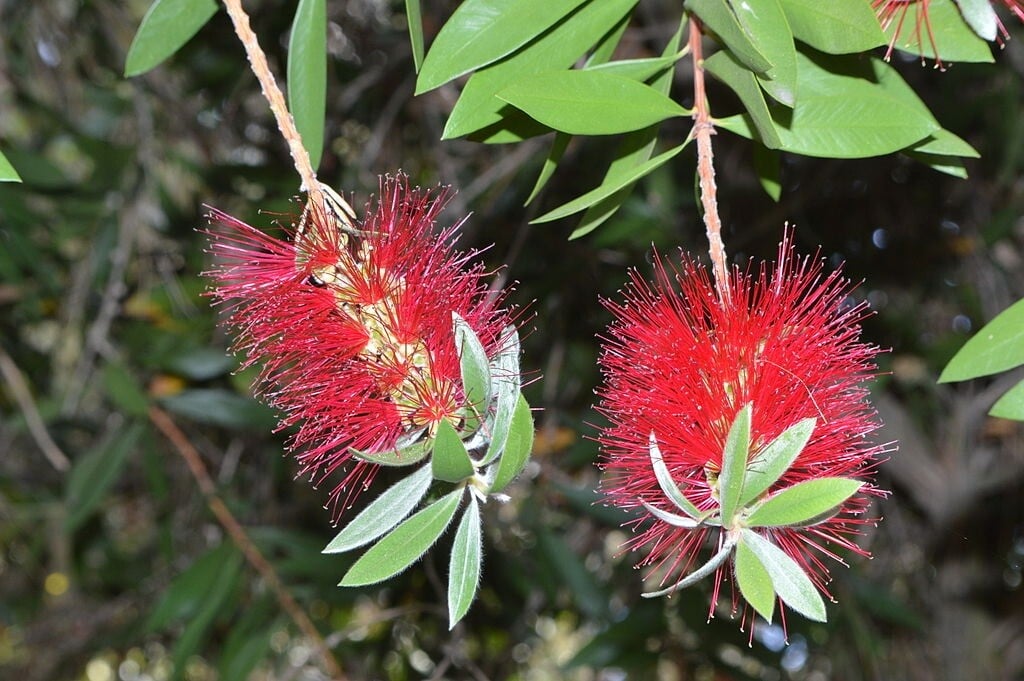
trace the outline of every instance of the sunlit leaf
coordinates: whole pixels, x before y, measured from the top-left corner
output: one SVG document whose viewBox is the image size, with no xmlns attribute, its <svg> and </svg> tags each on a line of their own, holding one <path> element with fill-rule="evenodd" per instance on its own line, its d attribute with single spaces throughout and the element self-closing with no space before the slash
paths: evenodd
<svg viewBox="0 0 1024 681">
<path fill-rule="evenodd" d="M 477 428 L 488 410 L 492 390 L 489 363 L 485 348 L 473 329 L 461 316 L 453 312 L 454 336 L 460 362 L 460 370 L 463 386 L 465 401 L 464 415 L 466 422 L 466 430 L 471 432 Z"/>
<path fill-rule="evenodd" d="M 513 417 L 504 451 L 498 461 L 498 467 L 490 489 L 490 493 L 497 493 L 503 490 L 524 468 L 532 451 L 534 435 L 534 426 L 530 408 L 524 397 L 520 393 Z"/>
<path fill-rule="evenodd" d="M 861 489 L 863 482 L 854 479 L 830 477 L 805 480 L 778 492 L 767 499 L 746 519 L 750 527 L 774 527 L 796 525 L 821 516 L 835 509 Z"/>
<path fill-rule="evenodd" d="M 979 37 L 990 42 L 996 40 L 999 20 L 992 5 L 991 0 L 955 0 L 965 21 Z"/>
<path fill-rule="evenodd" d="M 676 483 L 665 463 L 654 433 L 651 432 L 649 438 L 649 452 L 655 476 L 662 491 L 675 505 L 692 519 L 698 519 L 701 514 L 698 508 L 685 496 Z"/>
<path fill-rule="evenodd" d="M 471 500 L 462 517 L 453 543 L 449 566 L 448 595 L 449 630 L 453 628 L 467 612 L 475 597 L 481 572 L 482 550 L 480 511 L 476 497 L 471 496 Z"/>
<path fill-rule="evenodd" d="M 741 593 L 744 598 L 767 622 L 771 623 L 773 618 L 776 595 L 769 573 L 756 555 L 745 542 L 741 541 L 736 546 L 734 569 L 737 582 Z"/>
<path fill-rule="evenodd" d="M 740 541 L 748 547 L 770 576 L 773 588 L 786 605 L 809 619 L 820 622 L 825 622 L 827 618 L 824 602 L 813 583 L 798 563 L 781 549 L 752 529 L 743 529 Z"/>
<path fill-rule="evenodd" d="M 172 55 L 193 37 L 216 13 L 218 6 L 214 0 L 155 0 L 145 15 L 130 45 L 126 59 L 125 70 L 125 77 L 137 76 L 150 70 Z"/>
<path fill-rule="evenodd" d="M 966 380 L 1001 372 L 1024 364 L 1024 298 L 1003 311 L 977 332 L 956 354 L 946 366 L 939 378 L 940 383 Z"/>
<path fill-rule="evenodd" d="M 0 152 L 0 182 L 22 182 L 21 178 L 15 169 L 4 155 Z"/>
<path fill-rule="evenodd" d="M 721 522 L 728 525 L 739 508 L 739 502 L 741 498 L 750 444 L 750 436 L 753 405 L 749 403 L 738 412 L 731 426 L 724 447 L 721 468 L 718 480 L 718 490 Z"/>
<path fill-rule="evenodd" d="M 999 398 L 989 411 L 990 415 L 996 417 L 1024 421 L 1024 381 L 1021 381 Z"/>
<path fill-rule="evenodd" d="M 447 419 L 442 419 L 438 425 L 431 460 L 432 473 L 435 479 L 451 482 L 459 482 L 473 475 L 475 469 L 463 442 L 454 428 Z"/>
<path fill-rule="evenodd" d="M 495 409 L 495 414 L 491 430 L 491 436 L 486 455 L 480 462 L 484 465 L 489 464 L 502 454 L 505 449 L 520 393 L 520 380 L 519 357 L 521 350 L 518 332 L 514 326 L 510 325 L 503 330 L 501 337 L 501 349 L 491 364 L 491 370 Z"/>
<path fill-rule="evenodd" d="M 426 436 L 409 444 L 378 452 L 372 452 L 350 449 L 353 457 L 378 465 L 400 467 L 414 464 L 424 459 L 432 450 L 434 446 L 434 440 Z"/>
<path fill-rule="evenodd" d="M 789 468 L 806 445 L 812 434 L 817 420 L 813 418 L 806 418 L 787 429 L 753 456 L 748 464 L 744 486 L 739 505 L 744 507 L 770 488 Z"/>
<path fill-rule="evenodd" d="M 880 27 L 879 22 L 868 0 L 845 0 L 840 2 L 815 0 L 778 0 L 785 14 L 793 35 L 797 39 L 819 50 L 835 54 L 858 53 L 886 44 L 887 40 Z"/>
<path fill-rule="evenodd" d="M 296 126 L 308 153 L 313 168 L 318 168 L 323 151 L 326 108 L 326 0 L 299 0 L 290 36 L 287 63 L 287 79 L 288 101 Z"/>
<path fill-rule="evenodd" d="M 742 28 L 751 37 L 761 53 L 771 62 L 772 66 L 766 74 L 754 74 L 764 91 L 776 100 L 792 108 L 796 100 L 796 89 L 797 69 L 794 39 L 784 12 L 779 4 L 779 0 L 730 0 L 731 5 Z"/>
<path fill-rule="evenodd" d="M 726 0 L 686 0 L 684 7 L 699 17 L 703 23 L 713 31 L 717 37 L 748 69 L 761 74 L 767 73 L 773 65 L 754 43 L 751 36 L 740 24 L 733 9 Z"/>
<path fill-rule="evenodd" d="M 932 37 L 938 50 L 938 57 L 948 63 L 963 62 L 994 62 L 990 45 L 969 26 L 952 0 L 929 0 L 927 15 L 930 29 L 915 30 L 913 23 L 915 19 L 914 15 L 908 16 L 894 44 L 896 48 L 915 56 L 922 54 L 926 57 L 935 58 Z M 887 42 L 895 35 L 899 26 L 899 21 L 893 21 L 885 31 Z M 909 8 L 909 13 L 916 13 L 917 6 Z"/>
<path fill-rule="evenodd" d="M 759 139 L 767 148 L 778 149 L 782 143 L 776 130 L 761 88 L 753 72 L 744 67 L 729 51 L 723 50 L 712 55 L 703 61 L 705 69 L 730 88 L 737 95 L 757 129 Z"/>
</svg>

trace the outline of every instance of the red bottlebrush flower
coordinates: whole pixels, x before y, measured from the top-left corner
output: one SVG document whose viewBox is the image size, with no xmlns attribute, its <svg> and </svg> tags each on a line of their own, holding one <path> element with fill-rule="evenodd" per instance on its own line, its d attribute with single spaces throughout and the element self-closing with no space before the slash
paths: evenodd
<svg viewBox="0 0 1024 681">
<path fill-rule="evenodd" d="M 639 514 L 632 524 L 635 534 L 624 548 L 647 552 L 640 564 L 653 567 L 664 586 L 693 571 L 698 555 L 709 542 L 720 550 L 729 534 L 743 529 L 699 520 L 719 510 L 719 481 L 729 429 L 745 404 L 752 407 L 747 465 L 771 442 L 804 419 L 816 419 L 810 439 L 783 474 L 754 503 L 805 481 L 842 477 L 868 481 L 885 447 L 874 444 L 867 437 L 879 427 L 864 384 L 876 369 L 874 358 L 880 348 L 859 341 L 860 323 L 867 313 L 865 304 L 848 305 L 849 282 L 836 273 L 823 275 L 821 261 L 796 257 L 787 237 L 780 246 L 777 265 L 763 265 L 757 275 L 734 270 L 730 277 L 731 301 L 722 303 L 705 269 L 684 256 L 679 269 L 656 260 L 653 285 L 634 272 L 621 302 L 605 301 L 614 318 L 600 360 L 604 378 L 599 409 L 611 423 L 600 434 L 605 502 Z M 861 532 L 870 495 L 881 493 L 866 483 L 824 520 L 798 525 L 752 528 L 759 536 L 781 549 L 806 572 L 817 589 L 826 596 L 829 571 L 821 556 L 843 562 L 827 545 L 867 555 L 854 541 Z M 664 511 L 676 511 L 652 464 L 655 442 L 669 475 L 695 509 L 689 527 L 666 521 Z M 713 614 L 724 569 L 729 574 L 730 562 L 717 567 L 711 610 Z"/>
<path fill-rule="evenodd" d="M 885 56 L 886 62 L 890 59 L 896 43 L 904 34 L 904 30 L 913 30 L 913 38 L 919 49 L 923 64 L 925 57 L 925 40 L 926 36 L 930 45 L 936 68 L 943 69 L 943 64 L 939 54 L 935 36 L 929 17 L 929 4 L 931 0 L 872 0 L 872 6 L 876 13 L 883 31 L 888 31 L 892 28 L 892 35 Z M 912 29 L 907 23 L 907 14 L 913 6 L 915 14 Z"/>
<path fill-rule="evenodd" d="M 237 335 L 232 350 L 246 354 L 244 365 L 260 368 L 255 392 L 282 413 L 281 427 L 298 427 L 287 445 L 301 463 L 299 475 L 308 474 L 318 483 L 343 466 L 348 471 L 330 494 L 335 507 L 345 491 L 347 505 L 377 467 L 353 456 L 353 451 L 379 453 L 392 450 L 402 435 L 433 434 L 443 419 L 458 427 L 464 395 L 453 329 L 453 313 L 458 313 L 473 328 L 490 356 L 497 352 L 501 330 L 510 323 L 510 314 L 500 307 L 501 296 L 489 295 L 482 264 L 468 265 L 473 253 L 461 253 L 452 247 L 459 224 L 435 234 L 434 223 L 447 198 L 447 190 L 429 191 L 408 187 L 405 176 L 382 178 L 377 204 L 367 206 L 365 219 L 351 227 L 317 209 L 306 214 L 297 231 L 288 230 L 285 240 L 273 237 L 217 210 L 210 210 L 213 270 L 205 274 L 215 280 L 211 295 L 227 309 L 227 327 Z"/>
</svg>

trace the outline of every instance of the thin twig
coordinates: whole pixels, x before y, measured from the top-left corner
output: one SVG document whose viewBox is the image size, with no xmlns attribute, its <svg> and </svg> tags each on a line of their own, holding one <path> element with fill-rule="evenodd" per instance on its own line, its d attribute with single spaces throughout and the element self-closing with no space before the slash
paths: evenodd
<svg viewBox="0 0 1024 681">
<path fill-rule="evenodd" d="M 691 18 L 689 30 L 689 45 L 693 60 L 694 70 L 694 126 L 693 133 L 697 143 L 698 160 L 697 164 L 706 229 L 716 286 L 720 299 L 724 302 L 729 302 L 730 296 L 726 251 L 721 235 L 721 222 L 718 209 L 711 137 L 715 132 L 711 119 L 706 96 L 701 41 L 702 36 L 698 22 Z"/>
<path fill-rule="evenodd" d="M 0 373 L 7 384 L 14 399 L 21 410 L 30 433 L 44 455 L 54 468 L 61 472 L 66 471 L 70 468 L 70 461 L 50 436 L 36 406 L 27 383 L 21 371 L 13 360 L 4 349 L 0 347 Z"/>
<path fill-rule="evenodd" d="M 215 485 L 198 452 L 185 435 L 167 413 L 152 405 L 149 410 L 150 420 L 167 438 L 186 462 L 210 509 L 248 561 L 268 584 L 281 606 L 292 619 L 301 632 L 314 644 L 332 681 L 344 681 L 346 677 L 325 641 L 315 626 L 284 586 L 276 572 L 252 541 L 242 526 L 217 495 Z"/>
</svg>

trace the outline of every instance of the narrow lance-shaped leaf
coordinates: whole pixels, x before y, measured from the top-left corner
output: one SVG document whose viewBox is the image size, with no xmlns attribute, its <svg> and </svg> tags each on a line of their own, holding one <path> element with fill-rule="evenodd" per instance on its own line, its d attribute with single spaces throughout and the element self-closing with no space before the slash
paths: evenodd
<svg viewBox="0 0 1024 681">
<path fill-rule="evenodd" d="M 657 507 L 642 500 L 643 507 L 655 517 L 673 526 L 693 529 L 701 525 L 700 521 L 687 516 L 683 516 L 664 511 Z"/>
<path fill-rule="evenodd" d="M 744 598 L 767 622 L 771 623 L 773 617 L 776 595 L 770 576 L 767 570 L 750 548 L 746 542 L 740 541 L 736 547 L 734 566 L 737 583 Z"/>
<path fill-rule="evenodd" d="M 405 0 L 407 23 L 414 63 L 414 69 L 418 74 L 421 69 L 422 64 L 424 57 L 424 40 L 420 0 Z"/>
<path fill-rule="evenodd" d="M 808 418 L 800 421 L 786 430 L 754 456 L 748 464 L 744 487 L 739 503 L 742 508 L 769 489 L 789 468 L 809 441 L 816 423 L 816 419 Z"/>
<path fill-rule="evenodd" d="M 779 0 L 729 0 L 738 21 L 757 47 L 772 64 L 772 68 L 765 74 L 757 74 L 756 78 L 761 86 L 771 97 L 789 107 L 793 107 L 797 98 L 796 87 L 797 67 L 794 39 L 784 12 L 779 4 Z"/>
<path fill-rule="evenodd" d="M 722 466 L 718 480 L 718 491 L 722 525 L 728 526 L 739 508 L 739 502 L 742 492 L 749 448 L 753 404 L 748 403 L 738 413 L 729 431 L 723 451 Z"/>
<path fill-rule="evenodd" d="M 21 182 L 21 178 L 13 166 L 4 155 L 0 152 L 0 182 L 5 182 L 9 181 L 14 182 Z"/>
<path fill-rule="evenodd" d="M 996 417 L 1024 421 L 1024 381 L 1021 381 L 999 398 L 989 411 L 990 415 Z"/>
<path fill-rule="evenodd" d="M 156 0 L 147 11 L 130 45 L 126 59 L 125 76 L 130 77 L 142 74 L 155 67 L 172 55 L 193 37 L 210 19 L 217 12 L 218 4 L 213 0 Z"/>
<path fill-rule="evenodd" d="M 662 491 L 679 509 L 695 520 L 699 518 L 701 514 L 698 508 L 685 496 L 676 483 L 665 463 L 653 430 L 649 437 L 649 453 L 656 478 Z"/>
<path fill-rule="evenodd" d="M 530 407 L 520 392 L 512 420 L 505 449 L 498 461 L 496 473 L 490 489 L 490 493 L 497 493 L 503 490 L 524 468 L 532 450 L 534 435 L 534 426 Z"/>
<path fill-rule="evenodd" d="M 752 36 L 742 28 L 733 10 L 726 0 L 686 0 L 684 7 L 698 16 L 702 22 L 715 32 L 723 44 L 732 51 L 743 64 L 753 71 L 762 74 L 767 73 L 773 65 L 752 41 Z"/>
<path fill-rule="evenodd" d="M 723 50 L 712 55 L 704 61 L 705 69 L 723 83 L 730 87 L 740 100 L 757 129 L 758 136 L 764 145 L 772 149 L 778 149 L 782 143 L 763 95 L 762 90 L 754 74 L 746 68 L 728 51 Z"/>
<path fill-rule="evenodd" d="M 824 602 L 811 580 L 797 562 L 782 550 L 752 529 L 743 529 L 740 540 L 746 544 L 770 576 L 773 588 L 786 605 L 809 619 L 824 623 L 827 619 Z"/>
<path fill-rule="evenodd" d="M 473 329 L 461 316 L 453 312 L 454 335 L 460 361 L 460 368 L 465 398 L 464 416 L 466 420 L 466 431 L 472 431 L 479 427 L 488 408 L 492 392 L 489 362 L 485 349 Z"/>
<path fill-rule="evenodd" d="M 729 558 L 736 544 L 735 538 L 727 538 L 717 553 L 706 563 L 689 574 L 678 582 L 667 588 L 654 592 L 645 592 L 640 595 L 645 598 L 654 598 L 673 594 L 677 591 L 692 585 L 711 574 Z"/>
<path fill-rule="evenodd" d="M 472 476 L 475 471 L 473 464 L 464 444 L 448 420 L 444 419 L 438 424 L 431 461 L 431 466 L 433 477 L 439 480 L 450 482 L 459 482 Z"/>
<path fill-rule="evenodd" d="M 944 369 L 939 379 L 940 383 L 965 380 L 1001 372 L 1024 364 L 1024 298 L 1003 311 L 987 324 L 960 349 Z"/>
<path fill-rule="evenodd" d="M 391 486 L 346 525 L 324 549 L 322 553 L 340 553 L 369 543 L 389 531 L 408 516 L 426 494 L 433 479 L 430 466 L 425 466 Z"/>
<path fill-rule="evenodd" d="M 313 168 L 318 167 L 323 151 L 326 104 L 326 0 L 299 0 L 290 36 L 287 63 L 287 85 L 289 106 Z"/>
<path fill-rule="evenodd" d="M 453 628 L 458 621 L 465 615 L 475 597 L 481 572 L 482 552 L 480 509 L 475 496 L 471 496 L 471 500 L 462 517 L 453 544 L 449 567 L 448 597 L 449 629 Z"/>
<path fill-rule="evenodd" d="M 835 509 L 852 496 L 862 487 L 863 483 L 855 479 L 828 477 L 807 480 L 787 488 L 770 497 L 748 517 L 747 522 L 752 527 L 764 526 L 769 527 L 796 525 L 823 515 Z"/>
<path fill-rule="evenodd" d="M 460 487 L 410 517 L 368 550 L 346 573 L 338 586 L 360 586 L 381 582 L 403 571 L 424 554 L 438 539 L 450 523 L 459 505 L 464 489 Z"/>
<path fill-rule="evenodd" d="M 524 206 L 529 205 L 539 195 L 541 191 L 553 175 L 572 137 L 564 133 L 556 132 L 554 136 L 550 150 L 546 158 L 532 190 L 526 201 L 524 202 Z"/>
<path fill-rule="evenodd" d="M 996 39 L 999 20 L 992 5 L 991 0 L 956 0 L 965 21 L 979 37 L 991 42 Z"/>
<path fill-rule="evenodd" d="M 380 452 L 371 452 L 352 449 L 350 451 L 353 457 L 379 465 L 397 467 L 412 465 L 424 459 L 433 449 L 434 441 L 428 437 L 409 444 Z"/>
<path fill-rule="evenodd" d="M 501 349 L 491 364 L 492 385 L 494 394 L 495 414 L 491 430 L 491 439 L 485 456 L 480 465 L 489 464 L 502 454 L 505 448 L 520 392 L 520 370 L 519 365 L 520 345 L 518 333 L 514 326 L 510 325 L 501 334 Z"/>
</svg>

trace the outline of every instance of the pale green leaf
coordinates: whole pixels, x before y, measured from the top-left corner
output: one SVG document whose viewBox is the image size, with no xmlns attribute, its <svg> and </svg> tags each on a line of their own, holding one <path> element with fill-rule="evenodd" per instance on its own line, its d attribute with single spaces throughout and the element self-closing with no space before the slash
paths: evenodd
<svg viewBox="0 0 1024 681">
<path fill-rule="evenodd" d="M 669 596 L 681 589 L 686 588 L 715 572 L 730 556 L 736 544 L 735 539 L 727 538 L 720 549 L 704 564 L 673 585 L 655 592 L 645 592 L 640 595 L 645 598 L 653 598 L 663 596 Z"/>
<path fill-rule="evenodd" d="M 449 525 L 459 505 L 464 489 L 460 487 L 410 517 L 381 539 L 353 564 L 338 586 L 360 586 L 381 582 L 403 571 L 422 556 L 437 540 Z"/>
<path fill-rule="evenodd" d="M 744 507 L 770 488 L 789 468 L 809 441 L 816 423 L 816 419 L 808 418 L 800 421 L 786 430 L 752 457 L 747 467 L 746 477 L 739 505 Z"/>
<path fill-rule="evenodd" d="M 992 5 L 990 0 L 956 0 L 964 20 L 978 36 L 987 41 L 991 42 L 996 39 L 999 20 Z"/>
<path fill-rule="evenodd" d="M 395 467 L 407 466 L 417 463 L 425 458 L 433 448 L 434 443 L 432 439 L 424 437 L 414 441 L 410 444 L 397 446 L 395 448 L 378 452 L 372 452 L 350 449 L 353 457 L 374 464 Z"/>
<path fill-rule="evenodd" d="M 670 525 L 690 529 L 698 527 L 701 523 L 691 517 L 677 515 L 663 510 L 646 502 L 641 502 L 644 508 L 656 518 Z"/>
<path fill-rule="evenodd" d="M 939 379 L 940 383 L 960 381 L 998 373 L 1024 364 L 1024 298 L 1003 311 L 987 324 L 961 348 L 945 367 Z"/>
<path fill-rule="evenodd" d="M 346 525 L 324 549 L 322 553 L 338 553 L 347 551 L 369 543 L 386 533 L 407 517 L 426 494 L 433 479 L 430 466 L 423 467 L 391 486 Z"/>
<path fill-rule="evenodd" d="M 721 42 L 749 69 L 760 74 L 766 74 L 773 65 L 754 43 L 751 36 L 740 24 L 733 9 L 726 0 L 686 0 L 683 7 L 700 18 L 701 22 L 713 31 Z"/>
<path fill-rule="evenodd" d="M 887 40 L 880 27 L 869 0 L 824 1 L 820 0 L 778 0 L 785 14 L 793 35 L 797 39 L 819 50 L 835 54 L 858 53 L 886 44 Z"/>
<path fill-rule="evenodd" d="M 769 148 L 778 149 L 782 143 L 776 130 L 761 88 L 753 72 L 745 68 L 729 51 L 721 51 L 704 60 L 705 70 L 727 85 L 739 98 L 754 124 L 760 141 Z"/>
<path fill-rule="evenodd" d="M 994 417 L 1024 421 L 1024 381 L 1021 381 L 997 400 L 988 413 Z"/>
<path fill-rule="evenodd" d="M 0 182 L 20 182 L 22 181 L 19 175 L 13 166 L 5 156 L 0 152 Z"/>
<path fill-rule="evenodd" d="M 455 11 L 436 36 L 423 62 L 416 84 L 416 95 L 426 92 L 469 72 L 496 61 L 513 52 L 541 34 L 587 0 L 564 0 L 558 3 L 547 0 L 466 0 Z"/>
<path fill-rule="evenodd" d="M 481 465 L 489 464 L 500 456 L 505 449 L 520 393 L 520 378 L 519 357 L 521 350 L 518 333 L 514 326 L 509 325 L 501 333 L 500 350 L 490 365 L 494 397 L 495 413 L 491 429 L 490 440 L 485 457 L 481 460 Z"/>
<path fill-rule="evenodd" d="M 855 479 L 832 477 L 808 479 L 786 488 L 767 498 L 746 520 L 750 527 L 781 527 L 801 524 L 834 511 L 844 502 L 859 491 L 864 483 Z"/>
<path fill-rule="evenodd" d="M 478 586 L 481 571 L 482 555 L 482 545 L 480 511 L 476 497 L 471 495 L 470 503 L 463 515 L 456 533 L 450 557 L 448 591 L 449 630 L 465 615 L 474 599 Z"/>
<path fill-rule="evenodd" d="M 718 480 L 718 491 L 721 523 L 729 525 L 738 510 L 744 484 L 744 480 L 748 459 L 753 405 L 749 403 L 739 411 L 730 428 L 723 451 L 721 469 Z"/>
<path fill-rule="evenodd" d="M 417 74 L 421 69 L 424 57 L 424 38 L 420 0 L 405 0 L 407 25 L 410 39 L 410 44 L 414 62 L 414 68 Z"/>
<path fill-rule="evenodd" d="M 768 571 L 745 542 L 741 541 L 736 546 L 734 566 L 736 579 L 741 593 L 745 600 L 768 622 L 772 622 L 776 598 L 776 594 Z"/>
<path fill-rule="evenodd" d="M 431 460 L 432 473 L 435 479 L 450 482 L 459 482 L 472 476 L 475 471 L 472 461 L 463 442 L 451 424 L 447 419 L 442 419 L 438 425 Z"/>
<path fill-rule="evenodd" d="M 530 408 L 524 397 L 520 393 L 512 420 L 505 448 L 497 463 L 498 467 L 490 489 L 491 494 L 501 492 L 524 468 L 532 451 L 534 435 L 534 426 Z"/>
<path fill-rule="evenodd" d="M 460 315 L 452 312 L 455 342 L 460 360 L 460 369 L 465 399 L 464 410 L 467 431 L 471 432 L 478 428 L 489 407 L 492 390 L 489 363 L 486 351 L 474 330 Z"/>
<path fill-rule="evenodd" d="M 768 573 L 775 591 L 785 604 L 808 619 L 820 622 L 828 621 L 824 603 L 813 583 L 797 562 L 782 550 L 752 529 L 743 529 L 741 541 L 748 547 Z"/>
<path fill-rule="evenodd" d="M 290 36 L 287 61 L 287 85 L 289 106 L 304 146 L 309 154 L 311 164 L 314 169 L 319 166 L 323 150 L 326 107 L 326 0 L 299 0 Z"/>
<path fill-rule="evenodd" d="M 683 493 L 676 483 L 665 463 L 653 430 L 649 437 L 649 452 L 655 476 L 662 491 L 677 507 L 693 519 L 699 518 L 702 514 L 699 510 Z"/>
<path fill-rule="evenodd" d="M 130 45 L 126 59 L 125 70 L 125 77 L 136 76 L 151 70 L 172 55 L 192 38 L 216 13 L 218 6 L 214 0 L 155 0 L 146 13 Z"/>
</svg>

